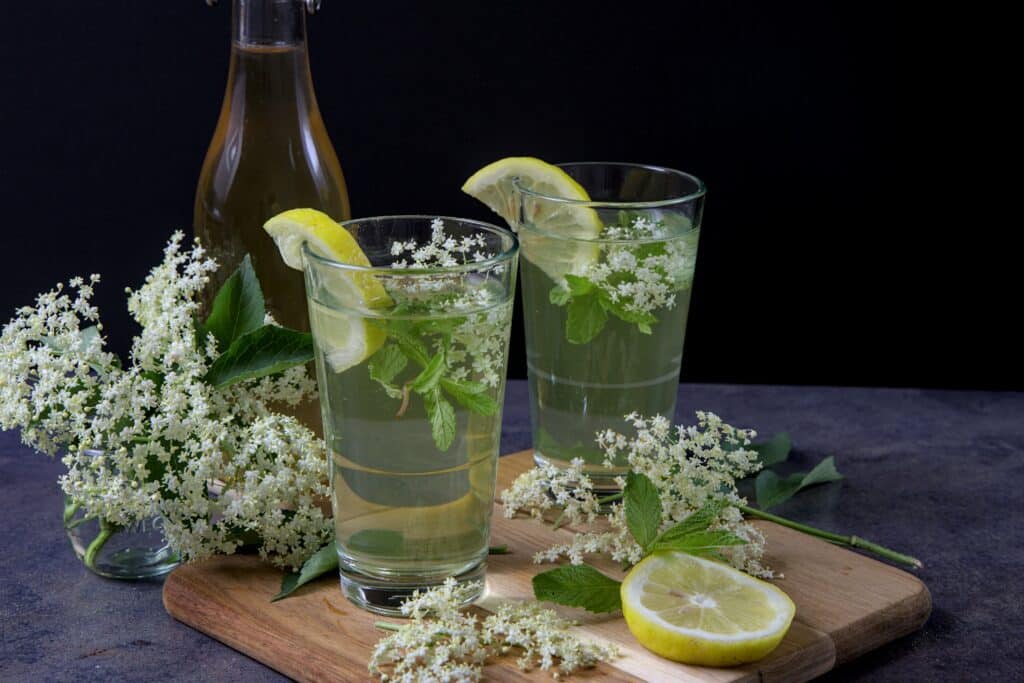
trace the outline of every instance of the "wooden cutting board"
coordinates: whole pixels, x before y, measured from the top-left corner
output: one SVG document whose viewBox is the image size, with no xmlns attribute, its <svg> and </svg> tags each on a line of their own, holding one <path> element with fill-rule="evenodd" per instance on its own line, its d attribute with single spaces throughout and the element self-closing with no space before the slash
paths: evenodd
<svg viewBox="0 0 1024 683">
<path fill-rule="evenodd" d="M 631 636 L 621 616 L 599 616 L 568 607 L 558 610 L 581 623 L 576 629 L 584 637 L 618 643 L 622 657 L 573 677 L 614 681 L 770 682 L 808 680 L 883 644 L 916 630 L 925 623 L 932 607 L 929 591 L 919 579 L 901 570 L 775 524 L 757 522 L 766 537 L 766 562 L 785 576 L 776 582 L 794 601 L 798 609 L 791 629 L 778 649 L 760 662 L 728 669 L 694 667 L 670 662 L 647 651 Z M 337 576 L 320 578 L 279 603 L 268 602 L 280 587 L 282 573 L 250 556 L 235 555 L 179 567 L 166 580 L 162 598 L 167 611 L 176 619 L 215 638 L 290 677 L 302 681 L 368 681 L 366 665 L 373 647 L 383 633 L 372 625 L 382 618 L 359 609 L 341 595 Z M 491 544 L 507 544 L 512 554 L 489 557 L 486 598 L 478 604 L 484 609 L 501 599 L 532 598 L 531 577 L 543 568 L 531 563 L 533 553 L 569 536 L 568 529 L 553 530 L 530 518 L 505 519 L 498 505 L 493 518 Z M 484 669 L 488 681 L 552 680 L 547 672 L 521 673 L 509 657 Z M 531 452 L 500 458 L 498 490 L 505 489 L 518 474 L 532 466 Z M 615 564 L 597 564 L 607 573 L 622 577 Z"/>
</svg>

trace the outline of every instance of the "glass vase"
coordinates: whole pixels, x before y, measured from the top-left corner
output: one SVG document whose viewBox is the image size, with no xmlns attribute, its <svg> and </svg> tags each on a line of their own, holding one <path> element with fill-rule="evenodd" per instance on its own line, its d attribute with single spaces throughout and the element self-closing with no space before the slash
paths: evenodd
<svg viewBox="0 0 1024 683">
<path fill-rule="evenodd" d="M 64 501 L 63 524 L 65 532 L 76 555 L 90 571 L 103 577 L 128 580 L 153 578 L 165 575 L 179 564 L 178 557 L 164 538 L 162 517 L 157 516 L 136 520 L 126 526 L 111 523 L 92 514 L 65 496 Z M 99 454 L 102 452 L 86 450 L 86 454 Z"/>
</svg>

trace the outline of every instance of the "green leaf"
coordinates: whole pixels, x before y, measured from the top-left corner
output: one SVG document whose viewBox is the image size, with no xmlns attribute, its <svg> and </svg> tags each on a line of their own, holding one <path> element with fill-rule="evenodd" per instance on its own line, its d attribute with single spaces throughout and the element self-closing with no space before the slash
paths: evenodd
<svg viewBox="0 0 1024 683">
<path fill-rule="evenodd" d="M 313 359 L 313 342 L 310 334 L 271 325 L 267 325 L 242 336 L 233 343 L 210 367 L 205 378 L 207 383 L 219 389 L 238 382 L 274 374 Z"/>
<path fill-rule="evenodd" d="M 265 315 L 265 301 L 258 279 L 252 266 L 250 257 L 247 253 L 237 269 L 222 286 L 215 297 L 211 311 L 204 325 L 204 331 L 217 339 L 218 347 L 222 353 L 231 346 L 234 341 L 264 325 Z"/>
<path fill-rule="evenodd" d="M 843 478 L 836 468 L 833 457 L 829 456 L 821 461 L 809 473 L 796 473 L 783 478 L 770 470 L 763 470 L 754 482 L 759 509 L 767 510 L 787 500 L 801 490 L 814 485 L 839 480 Z"/>
<path fill-rule="evenodd" d="M 624 492 L 625 513 L 627 525 L 634 538 L 640 546 L 646 549 L 656 538 L 662 522 L 662 516 L 660 496 L 656 487 L 646 475 L 629 471 Z"/>
<path fill-rule="evenodd" d="M 446 368 L 444 350 L 442 349 L 435 354 L 427 365 L 411 383 L 411 388 L 418 393 L 423 394 L 434 391 L 438 384 Z"/>
<path fill-rule="evenodd" d="M 566 288 L 557 285 L 549 291 L 549 300 L 551 304 L 558 306 L 564 306 L 569 302 L 572 296 L 570 291 Z"/>
<path fill-rule="evenodd" d="M 565 278 L 569 292 L 572 297 L 578 297 L 590 294 L 595 288 L 593 282 L 586 278 L 566 273 Z"/>
<path fill-rule="evenodd" d="M 788 460 L 792 445 L 790 435 L 786 432 L 779 432 L 770 439 L 763 441 L 754 443 L 746 447 L 748 450 L 752 450 L 758 453 L 759 459 L 764 468 Z"/>
<path fill-rule="evenodd" d="M 567 307 L 566 338 L 571 344 L 586 344 L 598 335 L 607 322 L 607 314 L 596 295 L 591 294 L 584 296 L 574 297 Z"/>
<path fill-rule="evenodd" d="M 483 416 L 492 416 L 498 413 L 499 407 L 498 402 L 485 393 L 487 387 L 483 384 L 471 382 L 459 382 L 443 378 L 439 381 L 441 386 L 456 402 L 474 413 Z"/>
<path fill-rule="evenodd" d="M 395 344 L 387 344 L 377 351 L 368 362 L 369 377 L 380 384 L 391 398 L 402 399 L 402 390 L 393 383 L 395 377 L 404 370 L 408 363 L 408 359 Z"/>
<path fill-rule="evenodd" d="M 427 348 L 420 339 L 397 324 L 392 324 L 384 327 L 386 332 L 398 345 L 400 349 L 407 357 L 420 365 L 425 366 L 430 362 L 431 356 Z"/>
<path fill-rule="evenodd" d="M 746 541 L 727 531 L 721 530 L 705 530 L 674 537 L 668 540 L 663 538 L 656 541 L 652 546 L 651 551 L 680 551 L 699 556 L 717 555 L 717 550 L 727 546 L 745 545 Z"/>
<path fill-rule="evenodd" d="M 535 575 L 532 580 L 534 594 L 537 599 L 575 607 L 581 607 L 589 611 L 598 613 L 615 611 L 621 609 L 620 582 L 605 575 L 588 565 L 572 565 L 561 567 Z"/>
<path fill-rule="evenodd" d="M 439 388 L 434 388 L 431 392 L 423 395 L 424 402 L 431 424 L 433 439 L 438 450 L 444 452 L 448 450 L 454 441 L 456 432 L 456 417 L 454 408 L 443 396 Z"/>
<path fill-rule="evenodd" d="M 380 529 L 363 529 L 351 535 L 346 544 L 346 549 L 366 554 L 397 557 L 402 554 L 405 548 L 405 540 L 403 534 L 394 530 Z"/>
<path fill-rule="evenodd" d="M 701 508 L 693 512 L 684 520 L 666 530 L 656 539 L 656 543 L 661 542 L 671 543 L 689 536 L 706 531 L 717 518 L 726 505 L 725 500 L 714 500 L 708 502 Z"/>
<path fill-rule="evenodd" d="M 299 587 L 326 573 L 338 568 L 338 557 L 335 543 L 333 540 L 318 551 L 306 561 L 299 572 L 286 575 L 282 581 L 280 592 L 270 600 L 273 602 L 288 597 Z"/>
</svg>

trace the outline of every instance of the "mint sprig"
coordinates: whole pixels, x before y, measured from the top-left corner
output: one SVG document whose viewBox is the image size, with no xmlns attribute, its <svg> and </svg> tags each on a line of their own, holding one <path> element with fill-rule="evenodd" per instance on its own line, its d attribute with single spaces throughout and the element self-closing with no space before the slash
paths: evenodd
<svg viewBox="0 0 1024 683">
<path fill-rule="evenodd" d="M 661 499 L 657 489 L 648 477 L 641 473 L 629 472 L 623 492 L 623 504 L 628 529 L 643 550 L 643 558 L 658 551 L 678 551 L 700 556 L 722 559 L 719 550 L 731 546 L 744 545 L 746 541 L 727 531 L 710 529 L 727 505 L 726 501 L 714 500 L 692 513 L 683 521 L 663 531 L 658 531 L 663 524 Z M 593 612 L 610 612 L 621 608 L 618 590 L 621 583 L 588 565 L 582 564 L 561 567 L 536 575 L 533 580 L 534 594 L 537 599 L 586 609 Z"/>
<path fill-rule="evenodd" d="M 418 320 L 398 319 L 370 321 L 387 334 L 388 340 L 368 361 L 368 371 L 371 379 L 381 385 L 389 397 L 403 401 L 395 417 L 404 415 L 413 394 L 419 396 L 427 413 L 435 446 L 443 453 L 453 445 L 457 431 L 457 417 L 453 402 L 478 415 L 489 417 L 496 415 L 500 407 L 497 401 L 488 394 L 488 387 L 482 383 L 450 378 L 449 351 L 452 347 L 454 330 L 465 321 L 464 316 L 444 319 Z M 395 380 L 411 364 L 420 368 L 419 373 L 400 387 Z M 400 314 L 415 313 L 408 307 L 395 310 Z M 424 342 L 424 337 L 432 337 L 430 346 Z M 430 347 L 438 349 L 431 354 Z"/>
<path fill-rule="evenodd" d="M 573 344 L 585 344 L 598 336 L 606 325 L 610 315 L 630 324 L 635 324 L 642 334 L 652 334 L 652 327 L 658 320 L 654 313 L 629 309 L 625 300 L 612 298 L 605 289 L 599 287 L 587 278 L 566 274 L 566 286 L 557 285 L 549 291 L 549 301 L 554 305 L 567 308 L 565 332 L 567 341 Z"/>
</svg>

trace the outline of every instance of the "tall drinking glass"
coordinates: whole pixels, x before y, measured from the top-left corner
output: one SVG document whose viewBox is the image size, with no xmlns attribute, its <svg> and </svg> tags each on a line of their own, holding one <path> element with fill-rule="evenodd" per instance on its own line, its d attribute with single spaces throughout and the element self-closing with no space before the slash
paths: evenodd
<svg viewBox="0 0 1024 683">
<path fill-rule="evenodd" d="M 514 180 L 517 225 L 522 251 L 521 276 L 535 461 L 563 465 L 579 457 L 586 465 L 585 469 L 600 488 L 614 489 L 613 477 L 623 472 L 623 459 L 604 467 L 605 454 L 594 441 L 598 431 L 630 432 L 623 416 L 630 413 L 673 418 L 705 192 L 704 183 L 690 174 L 653 166 L 611 163 L 573 163 L 559 166 L 589 194 L 590 201 L 566 199 Z"/>
<path fill-rule="evenodd" d="M 414 591 L 437 585 L 450 576 L 466 582 L 484 578 L 494 491 L 511 316 L 517 265 L 518 242 L 512 232 L 476 221 L 424 216 L 393 216 L 353 220 L 342 224 L 354 238 L 343 263 L 315 254 L 308 244 L 303 248 L 306 289 L 320 392 L 324 433 L 330 450 L 332 498 L 342 590 L 351 601 L 373 612 L 397 615 L 400 603 Z"/>
</svg>

